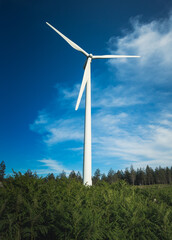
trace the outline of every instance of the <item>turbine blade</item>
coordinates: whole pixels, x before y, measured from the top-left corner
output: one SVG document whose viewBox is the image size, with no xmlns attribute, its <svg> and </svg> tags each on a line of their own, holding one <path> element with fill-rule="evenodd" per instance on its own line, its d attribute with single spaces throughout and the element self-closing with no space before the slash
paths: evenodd
<svg viewBox="0 0 172 240">
<path fill-rule="evenodd" d="M 90 68 L 91 58 L 88 58 L 87 61 L 83 77 L 82 83 L 80 89 L 80 90 L 77 101 L 76 105 L 75 110 L 78 110 L 79 105 L 83 94 L 83 92 L 85 88 L 85 86 L 89 77 L 90 72 Z"/>
<path fill-rule="evenodd" d="M 127 55 L 96 55 L 91 58 L 95 59 L 99 59 L 110 58 L 137 58 L 141 56 Z"/>
<path fill-rule="evenodd" d="M 50 27 L 56 32 L 66 41 L 67 41 L 67 43 L 75 49 L 81 52 L 85 55 L 88 56 L 89 54 L 76 44 L 64 35 L 50 24 L 47 22 L 45 23 Z"/>
</svg>

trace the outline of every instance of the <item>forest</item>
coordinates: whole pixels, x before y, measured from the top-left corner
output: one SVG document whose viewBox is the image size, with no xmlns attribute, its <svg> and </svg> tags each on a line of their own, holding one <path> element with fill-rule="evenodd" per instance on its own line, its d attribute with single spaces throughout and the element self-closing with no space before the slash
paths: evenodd
<svg viewBox="0 0 172 240">
<path fill-rule="evenodd" d="M 99 169 L 96 170 L 93 177 L 93 186 L 89 187 L 82 184 L 82 178 L 80 173 L 71 172 L 67 177 L 64 171 L 56 177 L 52 174 L 49 174 L 45 177 L 40 177 L 29 169 L 26 173 L 16 172 L 13 170 L 12 176 L 5 176 L 5 163 L 1 161 L 0 168 L 0 175 L 2 184 L 0 187 L 0 239 L 5 240 L 41 240 L 54 240 L 58 239 L 73 240 L 91 240 L 136 239 L 153 239 L 172 240 L 172 187 L 171 182 L 172 168 L 163 168 L 159 167 L 154 170 L 147 166 L 145 170 L 143 169 L 134 170 L 132 166 L 124 171 L 114 171 L 110 169 L 107 175 L 101 174 Z"/>
</svg>

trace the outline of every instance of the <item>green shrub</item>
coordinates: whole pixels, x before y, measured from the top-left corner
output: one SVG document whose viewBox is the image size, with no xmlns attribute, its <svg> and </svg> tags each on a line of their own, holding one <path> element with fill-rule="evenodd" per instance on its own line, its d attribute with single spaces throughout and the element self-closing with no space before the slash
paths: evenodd
<svg viewBox="0 0 172 240">
<path fill-rule="evenodd" d="M 41 239 L 76 240 L 113 240 L 120 239 L 124 240 L 137 239 L 157 239 L 170 240 L 172 235 L 172 190 L 171 186 L 164 188 L 158 188 L 153 186 L 148 188 L 141 188 L 128 185 L 125 181 L 120 181 L 110 184 L 102 181 L 97 182 L 95 186 L 89 187 L 83 186 L 81 182 L 76 179 L 72 179 L 64 178 L 47 180 L 27 175 L 23 175 L 19 173 L 13 178 L 7 179 L 4 183 L 4 188 L 0 188 L 0 239 L 5 240 L 25 240 L 29 239 L 34 240 Z"/>
</svg>

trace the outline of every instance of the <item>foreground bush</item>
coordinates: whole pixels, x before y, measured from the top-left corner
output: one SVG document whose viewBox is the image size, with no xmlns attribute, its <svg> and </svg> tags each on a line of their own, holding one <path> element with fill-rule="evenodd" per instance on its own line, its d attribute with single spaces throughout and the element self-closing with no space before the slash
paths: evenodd
<svg viewBox="0 0 172 240">
<path fill-rule="evenodd" d="M 0 188 L 0 239 L 5 240 L 23 240 L 28 239 L 35 240 L 39 239 L 54 240 L 54 239 L 61 240 L 97 240 L 120 239 L 124 240 L 135 239 L 158 239 L 168 240 L 172 239 L 172 190 L 170 185 L 167 189 L 148 188 L 142 189 L 129 186 L 123 180 L 110 185 L 104 182 L 98 182 L 97 185 L 90 187 L 84 187 L 80 181 L 65 178 L 57 179 L 52 179 L 46 182 L 45 179 L 34 177 L 25 176 L 21 174 L 16 174 L 14 178 L 9 178 L 4 184 L 4 188 Z"/>
</svg>

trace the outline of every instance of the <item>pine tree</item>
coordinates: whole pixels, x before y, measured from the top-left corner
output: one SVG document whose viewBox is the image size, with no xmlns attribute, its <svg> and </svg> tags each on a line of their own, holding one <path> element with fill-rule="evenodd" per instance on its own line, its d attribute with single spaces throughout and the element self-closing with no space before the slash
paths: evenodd
<svg viewBox="0 0 172 240">
<path fill-rule="evenodd" d="M 114 182 L 115 182 L 115 173 L 113 169 L 111 168 L 108 173 L 107 178 L 108 183 L 110 183 L 110 184 Z"/>
<path fill-rule="evenodd" d="M 62 173 L 59 174 L 59 178 L 64 179 L 66 178 L 66 173 L 63 169 Z"/>
<path fill-rule="evenodd" d="M 74 170 L 72 170 L 69 175 L 69 179 L 76 179 L 77 177 L 77 176 Z"/>
<path fill-rule="evenodd" d="M 120 171 L 119 169 L 116 174 L 117 176 L 118 181 L 119 180 L 123 180 L 124 178 L 124 174 L 122 170 Z"/>
<path fill-rule="evenodd" d="M 48 181 L 53 180 L 55 180 L 55 177 L 53 173 L 50 174 L 50 172 L 46 177 L 47 182 Z"/>
<path fill-rule="evenodd" d="M 93 184 L 96 184 L 99 180 L 100 182 L 101 172 L 100 174 L 100 169 L 96 169 L 96 170 L 92 179 L 93 180 Z"/>
<path fill-rule="evenodd" d="M 147 165 L 146 170 L 146 184 L 148 184 L 149 185 L 154 183 L 153 169 L 151 168 Z"/>
<path fill-rule="evenodd" d="M 170 170 L 167 166 L 166 169 L 166 175 L 167 183 L 170 184 L 171 184 L 172 180 L 172 175 Z"/>
<path fill-rule="evenodd" d="M 30 178 L 33 177 L 33 174 L 31 170 L 29 168 L 24 175 L 30 177 Z"/>
<path fill-rule="evenodd" d="M 0 181 L 3 181 L 4 180 L 6 165 L 5 167 L 5 163 L 3 160 L 0 164 Z"/>
<path fill-rule="evenodd" d="M 130 185 L 131 183 L 131 174 L 128 169 L 129 168 L 126 168 L 124 174 L 124 180 L 126 180 Z"/>
<path fill-rule="evenodd" d="M 76 175 L 77 180 L 80 182 L 82 182 L 81 172 L 80 174 L 79 170 Z"/>
<path fill-rule="evenodd" d="M 160 167 L 159 168 L 160 183 L 162 184 L 166 184 L 167 182 L 165 169 L 164 169 Z"/>
<path fill-rule="evenodd" d="M 103 172 L 101 179 L 101 181 L 105 181 L 106 183 L 107 179 L 105 172 L 104 174 Z"/>
<path fill-rule="evenodd" d="M 155 182 L 156 184 L 160 184 L 161 183 L 160 180 L 160 176 L 158 167 L 156 167 L 154 172 L 155 178 Z"/>
<path fill-rule="evenodd" d="M 136 184 L 135 183 L 136 175 L 135 169 L 134 171 L 133 165 L 131 165 L 130 170 L 130 174 L 132 185 Z"/>
</svg>

